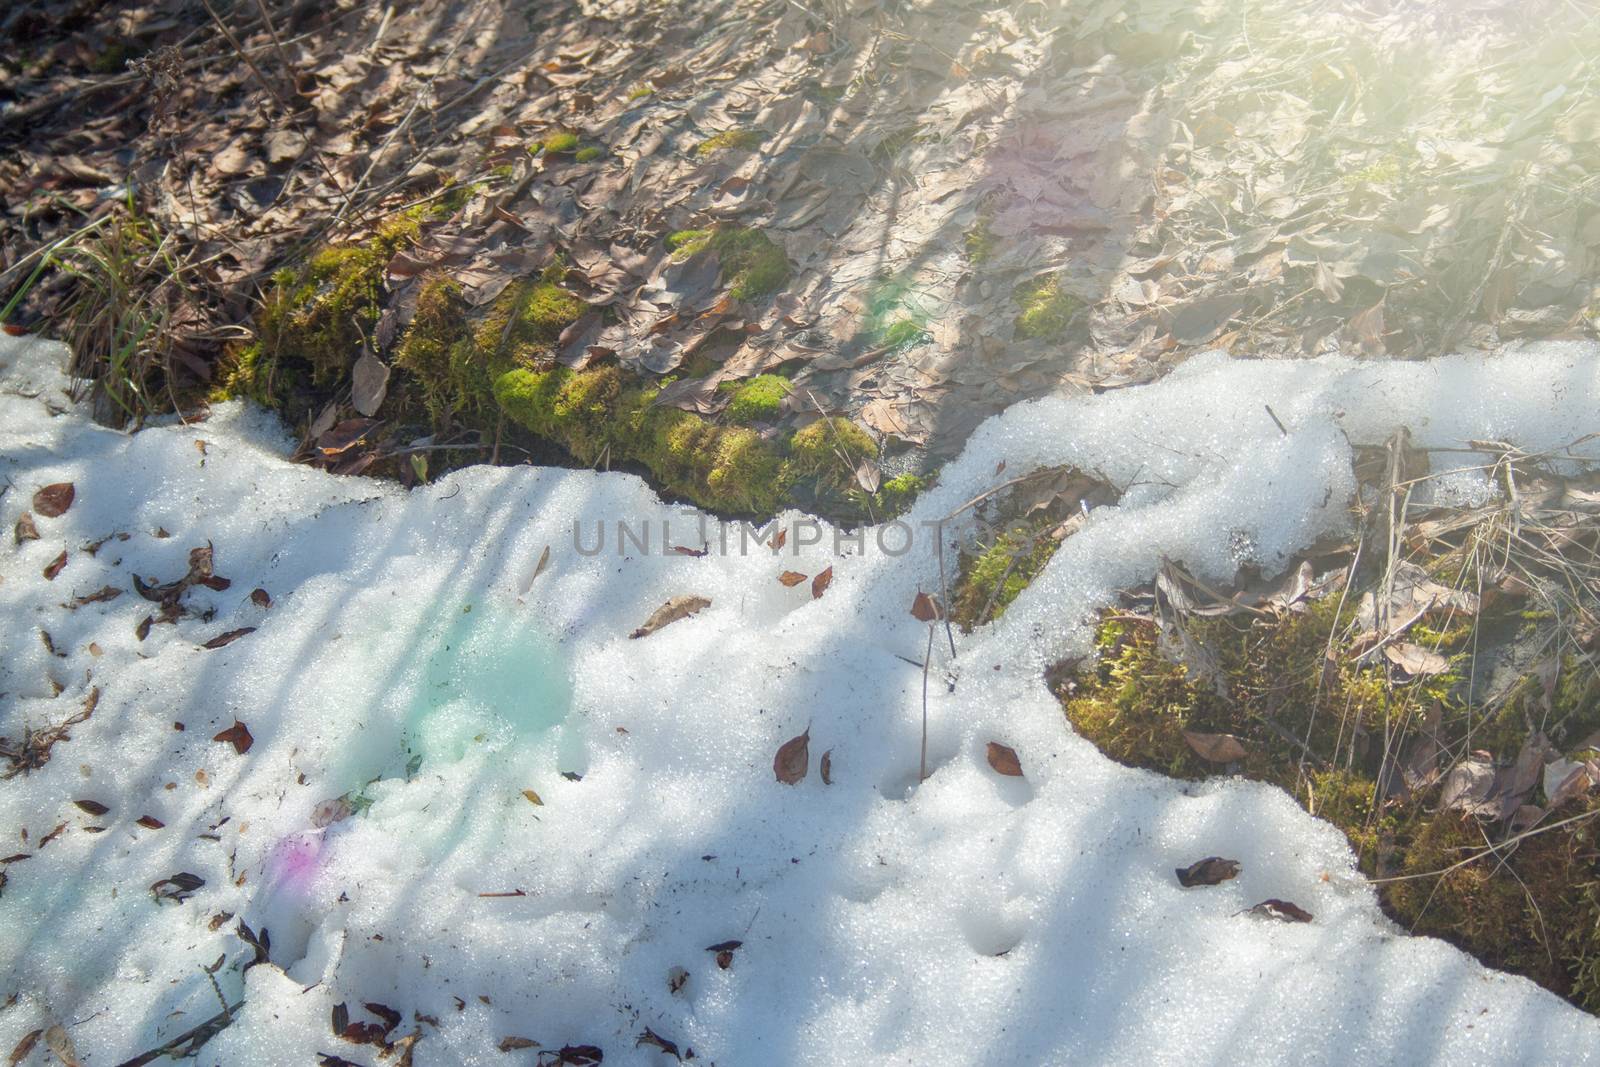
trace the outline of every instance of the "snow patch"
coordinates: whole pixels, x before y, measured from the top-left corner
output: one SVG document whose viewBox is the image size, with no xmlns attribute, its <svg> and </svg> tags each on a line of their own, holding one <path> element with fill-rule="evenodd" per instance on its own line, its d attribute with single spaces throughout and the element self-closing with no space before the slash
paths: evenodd
<svg viewBox="0 0 1600 1067">
<path fill-rule="evenodd" d="M 1419 363 L 1189 361 L 1160 383 L 1087 399 L 1052 398 L 1019 405 L 987 422 L 907 519 L 919 538 L 907 555 L 821 544 L 705 556 L 575 551 L 573 524 L 667 522 L 693 547 L 699 520 L 628 475 L 527 468 L 469 468 L 417 490 L 289 464 L 290 441 L 266 415 L 226 404 L 200 425 L 163 424 L 129 437 L 94 425 L 66 398 L 60 345 L 0 336 L 0 520 L 7 532 L 42 484 L 75 482 L 71 511 L 39 522 L 41 539 L 0 551 L 0 734 L 62 721 L 99 688 L 95 713 L 30 776 L 0 783 L 0 824 L 19 853 L 0 904 L 0 1001 L 0 1049 L 52 1021 L 65 1024 L 88 1063 L 117 1063 L 183 1033 L 220 1010 L 204 967 L 226 954 L 217 982 L 245 1007 L 201 1055 L 204 1062 L 306 1065 L 321 1051 L 363 1057 L 328 1031 L 333 1004 L 375 1001 L 425 1016 L 419 1064 L 508 1064 L 501 1038 L 602 1045 L 608 1063 L 660 1063 L 636 1038 L 647 1027 L 710 1063 L 1096 1063 L 1591 1062 L 1600 1058 L 1597 1022 L 1526 981 L 1492 972 L 1441 942 L 1405 937 L 1382 918 L 1340 835 L 1274 788 L 1228 779 L 1191 786 L 1115 765 L 1071 732 L 1040 678 L 1047 663 L 1089 651 L 1091 612 L 1170 557 L 1219 582 L 1247 561 L 1274 571 L 1319 534 L 1344 528 L 1353 444 L 1378 444 L 1401 425 L 1430 448 L 1489 438 L 1544 450 L 1582 436 L 1600 399 L 1600 347 L 1569 342 Z M 938 564 L 923 526 L 992 484 L 1001 459 L 1011 476 L 1043 464 L 1074 463 L 1126 488 L 1120 505 L 1099 509 L 998 622 L 933 652 L 928 781 L 917 784 L 926 629 L 907 613 L 916 591 L 938 589 Z M 185 573 L 189 549 L 210 542 L 229 589 L 190 591 L 194 616 L 135 635 L 151 605 L 132 592 L 132 575 L 168 581 Z M 1238 858 L 1244 873 L 1214 889 L 1182 890 L 1171 871 L 1212 853 Z M 811 773 L 795 787 L 773 781 L 773 752 L 810 726 Z M 671 596 L 707 596 L 712 605 L 645 638 L 627 636 Z M 1296 901 L 1316 922 L 1289 926 L 1237 913 L 1267 896 Z M 186 902 L 157 904 L 146 887 L 181 870 L 206 880 Z M 253 955 L 231 932 L 238 920 L 271 932 L 273 965 L 239 969 Z M 984 759 L 990 739 L 1017 749 L 1026 777 L 998 777 Z M 833 582 L 821 598 L 776 576 L 833 566 Z M 255 737 L 246 755 L 210 738 L 238 719 Z M 358 796 L 361 813 L 319 827 L 328 800 Z M 128 591 L 110 602 L 61 607 L 108 584 Z M 725 970 L 706 946 L 742 940 Z M 216 650 L 201 643 L 244 626 L 256 630 Z M 70 560 L 53 582 L 41 571 L 65 547 Z"/>
</svg>

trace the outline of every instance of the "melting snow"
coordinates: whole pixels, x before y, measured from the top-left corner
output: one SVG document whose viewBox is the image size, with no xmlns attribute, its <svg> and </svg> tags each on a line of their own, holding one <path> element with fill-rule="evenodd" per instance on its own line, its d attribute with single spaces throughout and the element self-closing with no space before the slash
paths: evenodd
<svg viewBox="0 0 1600 1067">
<path fill-rule="evenodd" d="M 0 1051 L 36 1028 L 64 1024 L 87 1064 L 114 1064 L 181 1034 L 220 1010 L 204 967 L 226 955 L 215 981 L 244 1006 L 200 1062 L 305 1067 L 319 1051 L 372 1060 L 329 1032 L 332 1005 L 378 1002 L 426 1016 L 417 1064 L 531 1064 L 535 1051 L 499 1052 L 503 1037 L 601 1045 L 608 1063 L 662 1063 L 665 1054 L 634 1042 L 646 1028 L 716 1063 L 1573 1063 L 1600 1060 L 1600 1026 L 1529 982 L 1489 971 L 1442 942 L 1407 937 L 1382 918 L 1340 834 L 1273 788 L 1222 779 L 1191 786 L 1115 765 L 1073 734 L 1039 678 L 1045 664 L 1089 648 L 1085 618 L 1120 587 L 1148 580 L 1164 554 L 1217 581 L 1249 559 L 1269 570 L 1346 518 L 1352 443 L 1377 443 L 1402 424 L 1425 446 L 1492 438 L 1550 448 L 1590 431 L 1600 392 L 1600 348 L 1575 343 L 1422 364 L 1192 360 L 1160 383 L 1099 397 L 1028 402 L 988 422 L 908 519 L 918 543 L 903 555 L 795 525 L 783 553 L 720 551 L 714 522 L 706 557 L 615 551 L 614 524 L 670 523 L 672 543 L 699 546 L 698 520 L 625 474 L 473 467 L 417 490 L 293 466 L 284 432 L 265 414 L 223 404 L 207 422 L 124 435 L 94 425 L 65 399 L 59 345 L 0 337 L 1 520 L 7 532 L 43 484 L 73 481 L 77 501 L 33 541 L 0 550 L 0 734 L 62 721 L 98 686 L 99 706 L 40 771 L 0 784 L 0 853 L 19 852 L 0 903 L 0 1002 Z M 916 591 L 937 589 L 937 563 L 920 521 L 945 513 L 993 483 L 999 460 L 1015 475 L 1042 463 L 1076 463 L 1128 488 L 1120 506 L 1100 509 L 998 623 L 933 653 L 929 781 L 916 787 L 926 629 L 907 613 Z M 190 591 L 189 606 L 216 612 L 134 634 L 151 605 L 131 591 L 132 575 L 171 581 L 207 540 L 230 589 Z M 1211 853 L 1240 859 L 1241 877 L 1212 889 L 1182 890 L 1171 872 Z M 809 725 L 812 772 L 796 787 L 774 781 L 773 752 Z M 706 609 L 638 641 L 627 636 L 670 596 L 708 596 Z M 1237 913 L 1267 896 L 1296 901 L 1316 920 L 1292 926 Z M 270 930 L 273 965 L 239 971 L 252 954 L 231 932 L 238 920 Z M 186 902 L 156 904 L 148 886 L 180 871 L 205 879 Z M 990 739 L 1016 748 L 1027 777 L 1000 778 L 984 760 Z M 599 555 L 576 552 L 572 527 L 601 521 L 613 530 Z M 834 566 L 825 596 L 775 581 L 783 569 L 812 574 Z M 211 739 L 238 719 L 255 737 L 246 755 Z M 129 592 L 73 610 L 60 605 L 109 584 Z M 320 828 L 341 794 L 361 811 Z M 257 629 L 214 651 L 199 645 L 228 630 Z M 706 946 L 742 940 L 725 970 Z M 64 547 L 70 559 L 53 582 L 40 573 Z M 831 787 L 816 771 L 831 749 Z"/>
</svg>

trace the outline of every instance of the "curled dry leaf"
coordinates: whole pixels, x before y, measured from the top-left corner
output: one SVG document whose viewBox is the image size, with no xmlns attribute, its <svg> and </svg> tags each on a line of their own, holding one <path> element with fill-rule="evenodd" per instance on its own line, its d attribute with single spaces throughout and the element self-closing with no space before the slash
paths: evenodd
<svg viewBox="0 0 1600 1067">
<path fill-rule="evenodd" d="M 54 1024 L 45 1031 L 44 1040 L 51 1052 L 64 1067 L 82 1067 L 73 1042 L 65 1028 L 59 1024 Z"/>
<path fill-rule="evenodd" d="M 1240 874 L 1241 866 L 1237 861 L 1215 856 L 1211 856 L 1196 862 L 1185 868 L 1176 868 L 1176 876 L 1181 886 L 1187 888 L 1199 886 L 1212 886 L 1231 879 Z"/>
<path fill-rule="evenodd" d="M 108 806 L 102 803 L 91 800 L 74 800 L 73 803 L 79 808 L 89 814 L 95 816 L 100 816 L 105 814 L 110 810 Z"/>
<path fill-rule="evenodd" d="M 65 513 L 71 506 L 75 497 L 75 486 L 71 483 L 55 483 L 44 487 L 35 492 L 33 499 L 33 510 L 47 518 L 55 518 Z"/>
<path fill-rule="evenodd" d="M 1313 919 L 1313 915 L 1288 900 L 1269 898 L 1248 909 L 1251 914 L 1280 920 L 1285 922 L 1310 923 Z"/>
<path fill-rule="evenodd" d="M 784 586 L 791 588 L 807 580 L 809 576 L 800 572 L 790 571 L 786 570 L 779 575 L 777 580 Z"/>
<path fill-rule="evenodd" d="M 255 631 L 256 627 L 244 627 L 223 633 L 205 642 L 201 647 L 212 650 L 221 648 L 231 643 L 239 638 Z"/>
<path fill-rule="evenodd" d="M 1447 671 L 1450 663 L 1445 656 L 1410 642 L 1398 642 L 1386 646 L 1383 651 L 1386 658 L 1406 673 L 1414 677 L 1437 675 Z"/>
<path fill-rule="evenodd" d="M 68 552 L 64 550 L 44 568 L 42 573 L 45 579 L 53 581 L 65 566 L 68 560 Z"/>
<path fill-rule="evenodd" d="M 220 732 L 213 737 L 214 741 L 233 744 L 238 754 L 242 755 L 248 752 L 253 744 L 253 738 L 247 727 L 241 722 L 235 720 L 233 726 Z"/>
<path fill-rule="evenodd" d="M 816 575 L 812 582 L 812 595 L 814 599 L 821 597 L 830 585 L 833 577 L 833 568 L 830 566 Z"/>
<path fill-rule="evenodd" d="M 825 785 L 832 785 L 831 764 L 831 749 L 824 752 L 821 758 L 819 768 L 821 777 Z"/>
<path fill-rule="evenodd" d="M 1215 763 L 1225 764 L 1244 759 L 1248 754 L 1243 744 L 1234 735 L 1181 730 L 1183 737 L 1193 751 L 1203 759 Z"/>
<path fill-rule="evenodd" d="M 539 1042 L 532 1039 L 520 1036 L 508 1036 L 500 1040 L 497 1046 L 501 1052 L 507 1052 L 525 1049 L 541 1047 Z"/>
<path fill-rule="evenodd" d="M 796 784 L 806 776 L 809 765 L 809 726 L 804 733 L 785 742 L 778 750 L 775 756 L 773 766 L 776 779 L 783 784 Z"/>
<path fill-rule="evenodd" d="M 23 512 L 14 526 L 14 543 L 19 545 L 27 541 L 38 540 L 40 536 L 34 518 L 30 512 Z"/>
<path fill-rule="evenodd" d="M 8 1059 L 9 1067 L 17 1067 L 27 1059 L 44 1033 L 43 1029 L 34 1029 L 23 1036 L 16 1046 L 12 1050 Z"/>
<path fill-rule="evenodd" d="M 250 599 L 255 605 L 263 609 L 270 608 L 272 604 L 272 599 L 265 589 L 258 587 L 251 592 Z"/>
<path fill-rule="evenodd" d="M 942 607 L 936 598 L 927 593 L 919 592 L 914 599 L 910 612 L 913 617 L 922 622 L 933 622 L 943 617 Z"/>
<path fill-rule="evenodd" d="M 362 416 L 371 417 L 375 415 L 385 400 L 391 369 L 369 352 L 364 352 L 354 365 L 351 376 L 352 386 L 352 405 Z"/>
<path fill-rule="evenodd" d="M 163 828 L 165 824 L 161 820 L 149 815 L 144 815 L 136 820 L 137 824 L 148 829 L 154 830 Z"/>
<path fill-rule="evenodd" d="M 636 629 L 629 635 L 632 640 L 652 635 L 665 626 L 695 614 L 712 604 L 710 599 L 693 595 L 686 595 L 672 598 L 651 614 L 642 626 Z"/>
<path fill-rule="evenodd" d="M 987 760 L 992 769 L 1001 775 L 1017 777 L 1023 776 L 1019 758 L 1015 750 L 1008 746 L 992 741 L 987 743 Z"/>
<path fill-rule="evenodd" d="M 543 800 L 535 790 L 528 788 L 521 791 L 522 795 L 531 803 L 536 806 L 544 806 Z"/>
<path fill-rule="evenodd" d="M 110 585 L 106 585 L 96 592 L 75 597 L 73 603 L 77 606 L 100 602 L 106 602 L 114 599 L 122 594 L 124 590 Z"/>
</svg>

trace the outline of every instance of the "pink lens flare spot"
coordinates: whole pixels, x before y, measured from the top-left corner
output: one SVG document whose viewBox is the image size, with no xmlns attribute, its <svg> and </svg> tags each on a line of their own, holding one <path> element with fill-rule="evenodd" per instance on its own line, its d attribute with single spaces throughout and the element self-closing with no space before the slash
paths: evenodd
<svg viewBox="0 0 1600 1067">
<path fill-rule="evenodd" d="M 273 854 L 270 864 L 272 880 L 283 887 L 299 892 L 307 891 L 322 868 L 324 847 L 320 837 L 309 835 L 296 835 L 280 842 Z"/>
</svg>

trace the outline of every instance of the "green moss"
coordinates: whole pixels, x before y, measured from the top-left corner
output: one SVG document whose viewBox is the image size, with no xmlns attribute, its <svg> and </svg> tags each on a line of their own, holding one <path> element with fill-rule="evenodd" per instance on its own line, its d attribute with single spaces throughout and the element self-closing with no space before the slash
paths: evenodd
<svg viewBox="0 0 1600 1067">
<path fill-rule="evenodd" d="M 1063 336 L 1084 308 L 1083 302 L 1064 289 L 1059 275 L 1047 275 L 1018 288 L 1013 297 L 1021 309 L 1014 330 L 1018 337 L 1027 339 L 1056 340 Z"/>
<path fill-rule="evenodd" d="M 545 155 L 565 154 L 573 152 L 579 147 L 579 137 L 574 133 L 567 131 L 561 131 L 550 134 L 542 143 L 542 148 Z"/>
<path fill-rule="evenodd" d="M 729 151 L 753 151 L 760 147 L 767 135 L 763 131 L 753 130 L 731 129 L 714 135 L 700 142 L 695 149 L 695 154 L 704 159 Z"/>
<path fill-rule="evenodd" d="M 633 102 L 652 95 L 653 90 L 648 85 L 641 83 L 630 90 L 626 97 L 627 102 Z"/>
<path fill-rule="evenodd" d="M 992 259 L 999 247 L 999 242 L 990 229 L 990 216 L 986 213 L 980 216 L 976 224 L 965 234 L 964 244 L 968 260 L 974 265 L 980 265 Z"/>
<path fill-rule="evenodd" d="M 797 469 L 806 473 L 834 470 L 843 471 L 847 465 L 853 479 L 855 465 L 876 455 L 877 449 L 871 437 L 848 419 L 840 417 L 817 419 L 796 432 L 790 442 L 790 451 Z"/>
<path fill-rule="evenodd" d="M 432 208 L 423 204 L 388 221 L 367 241 L 326 247 L 314 253 L 301 268 L 276 272 L 256 317 L 257 343 L 240 348 L 224 365 L 214 397 L 247 395 L 268 406 L 280 406 L 291 391 L 328 390 L 342 384 L 377 323 L 383 299 L 385 268 L 395 252 L 414 241 Z"/>
<path fill-rule="evenodd" d="M 680 260 L 686 259 L 703 249 L 709 241 L 713 232 L 708 229 L 688 229 L 674 232 L 666 238 L 666 247 L 674 253 L 674 258 Z"/>
<path fill-rule="evenodd" d="M 728 418 L 737 423 L 749 423 L 777 419 L 782 403 L 791 391 L 789 380 L 779 375 L 763 374 L 739 384 L 726 410 Z"/>
<path fill-rule="evenodd" d="M 515 172 L 514 167 L 510 164 L 503 164 L 492 168 L 489 172 L 489 176 L 494 179 L 501 180 L 505 180 L 511 178 Z"/>
<path fill-rule="evenodd" d="M 982 552 L 961 558 L 957 581 L 953 587 L 950 619 L 966 630 L 998 618 L 1045 566 L 1060 544 L 1050 535 L 1051 521 L 1037 520 L 1018 524 L 1000 535 Z"/>
<path fill-rule="evenodd" d="M 890 517 L 900 514 L 907 510 L 927 485 L 928 479 L 909 473 L 905 473 L 886 480 L 882 484 L 877 495 L 880 508 Z"/>
<path fill-rule="evenodd" d="M 589 162 L 600 158 L 605 154 L 603 149 L 597 146 L 590 145 L 578 149 L 574 156 L 575 161 L 581 163 Z"/>
<path fill-rule="evenodd" d="M 1332 596 L 1312 603 L 1304 614 L 1281 620 L 1191 619 L 1186 627 L 1216 667 L 1216 677 L 1197 677 L 1164 650 L 1154 622 L 1108 617 L 1097 632 L 1098 660 L 1088 667 L 1056 674 L 1051 681 L 1074 728 L 1118 761 L 1192 779 L 1224 770 L 1199 758 L 1184 740 L 1182 730 L 1234 734 L 1247 752 L 1236 768 L 1248 777 L 1281 785 L 1312 812 L 1343 829 L 1390 916 L 1413 932 L 1446 938 L 1489 964 L 1527 976 L 1592 1011 L 1600 1008 L 1600 842 L 1595 841 L 1600 821 L 1577 821 L 1521 840 L 1515 849 L 1488 856 L 1485 843 L 1502 839 L 1503 829 L 1439 805 L 1439 780 L 1418 792 L 1380 792 L 1376 778 L 1385 757 L 1384 738 L 1403 728 L 1415 736 L 1417 715 L 1438 714 L 1437 739 L 1448 753 L 1486 748 L 1497 766 L 1510 765 L 1537 724 L 1571 719 L 1570 746 L 1596 715 L 1594 673 L 1576 669 L 1571 689 L 1553 695 L 1551 714 L 1530 724 L 1520 702 L 1543 694 L 1513 692 L 1511 722 L 1487 721 L 1452 697 L 1456 687 L 1444 676 L 1394 685 L 1381 662 L 1363 661 L 1341 648 L 1325 657 L 1328 634 L 1343 633 L 1355 610 Z M 1600 795 L 1574 797 L 1544 823 L 1600 809 Z M 1451 627 L 1442 650 L 1465 638 Z"/>
<path fill-rule="evenodd" d="M 772 294 L 789 279 L 790 265 L 781 248 L 759 230 L 737 227 L 728 228 L 684 230 L 669 235 L 666 244 L 677 260 L 684 260 L 708 248 L 717 252 L 720 258 L 720 276 L 737 300 L 751 300 Z"/>
<path fill-rule="evenodd" d="M 927 339 L 927 333 L 919 323 L 909 319 L 902 319 L 892 323 L 881 332 L 880 341 L 882 345 L 895 348 L 921 343 Z"/>
<path fill-rule="evenodd" d="M 491 380 L 485 355 L 468 339 L 461 289 L 452 279 L 441 277 L 427 279 L 419 292 L 413 319 L 394 351 L 393 365 L 413 377 L 432 425 L 448 428 L 460 415 L 481 413 L 490 392 Z"/>
<path fill-rule="evenodd" d="M 493 394 L 508 415 L 535 432 L 559 442 L 581 460 L 593 463 L 605 458 L 614 464 L 635 461 L 649 469 L 665 489 L 719 511 L 769 513 L 781 504 L 785 483 L 783 460 L 777 448 L 745 428 L 718 426 L 688 411 L 653 405 L 658 390 L 631 384 L 619 367 L 608 366 L 574 372 L 562 367 L 545 370 L 513 369 L 497 378 Z"/>
</svg>

